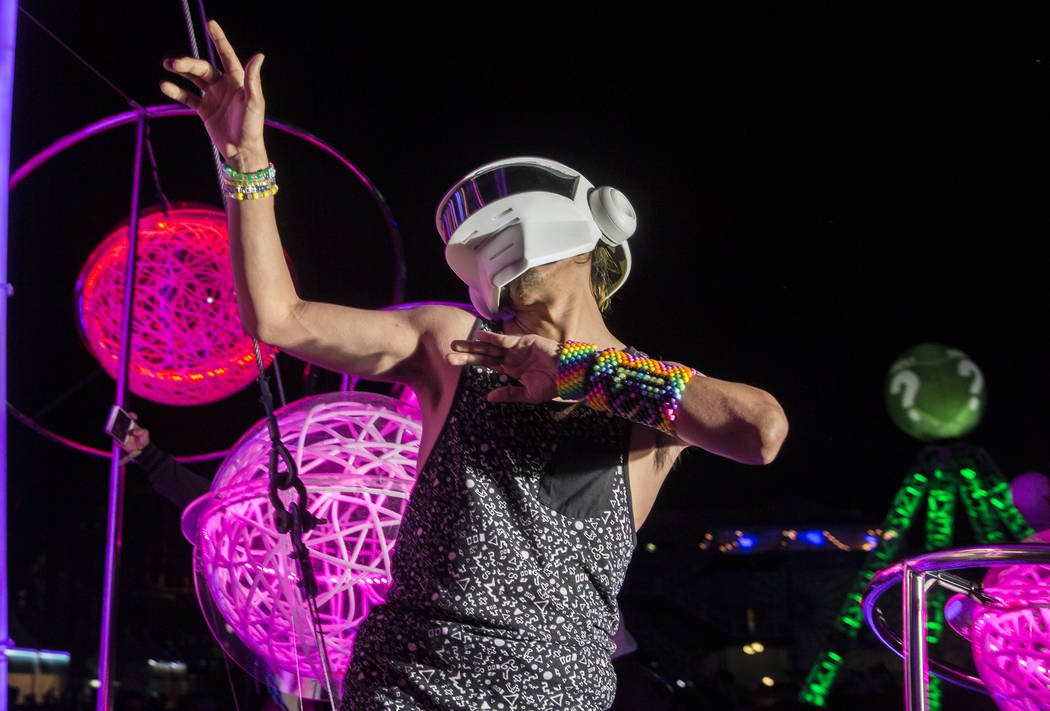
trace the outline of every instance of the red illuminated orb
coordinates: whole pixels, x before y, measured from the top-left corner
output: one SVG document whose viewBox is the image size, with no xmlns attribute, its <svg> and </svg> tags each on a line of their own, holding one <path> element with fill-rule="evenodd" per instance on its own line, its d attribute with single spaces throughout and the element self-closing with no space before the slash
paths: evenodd
<svg viewBox="0 0 1050 711">
<path fill-rule="evenodd" d="M 226 213 L 208 206 L 180 206 L 165 212 L 158 208 L 139 217 L 128 378 L 129 391 L 150 401 L 179 406 L 201 405 L 221 400 L 243 389 L 259 375 L 253 340 L 244 333 L 238 314 L 232 272 L 229 262 Z M 78 325 L 85 344 L 104 369 L 116 380 L 119 366 L 129 229 L 126 223 L 107 236 L 88 258 L 80 273 L 76 287 Z M 273 349 L 260 343 L 265 366 L 273 360 Z"/>
</svg>

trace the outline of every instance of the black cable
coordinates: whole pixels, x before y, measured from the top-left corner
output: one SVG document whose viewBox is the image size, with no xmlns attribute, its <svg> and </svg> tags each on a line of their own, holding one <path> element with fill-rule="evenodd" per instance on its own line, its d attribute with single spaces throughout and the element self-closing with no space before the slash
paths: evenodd
<svg viewBox="0 0 1050 711">
<path fill-rule="evenodd" d="M 294 460 L 281 439 L 277 420 L 273 411 L 273 401 L 266 376 L 258 339 L 252 337 L 259 374 L 260 401 L 263 405 L 271 442 L 271 451 L 269 461 L 270 499 L 275 511 L 275 524 L 278 531 L 289 534 L 295 553 L 291 556 L 299 562 L 301 584 L 308 601 L 307 606 L 314 626 L 327 688 L 331 693 L 332 683 L 328 656 L 316 601 L 317 590 L 314 572 L 309 560 L 309 552 L 302 539 L 303 534 L 323 522 L 307 510 L 307 491 L 300 477 Z M 180 0 L 194 58 L 200 58 L 187 0 Z M 284 490 L 295 488 L 299 500 L 287 509 L 277 494 L 278 490 Z M 217 175 L 221 181 L 221 157 L 213 144 L 212 151 L 216 164 Z M 285 397 L 274 355 L 274 368 L 282 401 Z M 285 471 L 282 476 L 278 471 L 280 461 L 285 463 Z M 204 12 L 202 0 L 199 1 L 203 21 Z"/>
<path fill-rule="evenodd" d="M 19 4 L 19 11 L 23 14 L 35 24 L 43 31 L 106 84 L 123 98 L 131 107 L 139 111 L 144 110 L 142 106 L 131 98 L 111 81 L 82 57 L 27 11 Z"/>
</svg>

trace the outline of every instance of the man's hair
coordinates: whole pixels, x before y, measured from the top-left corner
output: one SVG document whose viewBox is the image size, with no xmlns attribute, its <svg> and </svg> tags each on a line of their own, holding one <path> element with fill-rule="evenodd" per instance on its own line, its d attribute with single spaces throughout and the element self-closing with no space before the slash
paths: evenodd
<svg viewBox="0 0 1050 711">
<path fill-rule="evenodd" d="M 615 248 L 599 240 L 591 254 L 591 270 L 590 279 L 592 292 L 601 312 L 606 312 L 611 305 L 610 293 L 613 287 L 622 276 L 621 264 L 616 257 Z"/>
</svg>

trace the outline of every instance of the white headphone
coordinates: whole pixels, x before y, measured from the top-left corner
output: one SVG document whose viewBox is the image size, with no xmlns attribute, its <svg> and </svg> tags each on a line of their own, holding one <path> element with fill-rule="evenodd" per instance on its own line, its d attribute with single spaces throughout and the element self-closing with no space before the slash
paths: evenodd
<svg viewBox="0 0 1050 711">
<path fill-rule="evenodd" d="M 588 202 L 595 222 L 601 231 L 605 241 L 614 246 L 618 246 L 624 243 L 637 229 L 637 217 L 633 207 L 623 193 L 615 188 L 603 186 L 591 191 L 588 197 Z"/>
</svg>

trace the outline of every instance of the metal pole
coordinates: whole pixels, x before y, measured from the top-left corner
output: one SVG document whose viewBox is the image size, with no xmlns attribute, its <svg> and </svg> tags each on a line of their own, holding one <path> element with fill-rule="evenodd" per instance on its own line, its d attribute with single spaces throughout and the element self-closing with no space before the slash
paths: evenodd
<svg viewBox="0 0 1050 711">
<path fill-rule="evenodd" d="M 929 666 L 927 638 L 926 574 L 921 571 L 906 565 L 902 585 L 903 631 L 906 711 L 929 711 Z"/>
<path fill-rule="evenodd" d="M 112 697 L 113 626 L 121 544 L 121 526 L 124 480 L 124 467 L 120 464 L 123 452 L 115 441 L 111 450 L 106 554 L 102 608 L 101 638 L 99 656 L 99 687 L 96 706 L 97 711 L 109 711 L 113 708 Z M 129 236 L 122 315 L 122 338 L 119 362 L 115 404 L 124 407 L 127 388 L 128 365 L 130 357 L 131 333 L 138 224 L 141 169 L 147 114 L 144 110 L 138 116 L 129 226 Z"/>
<path fill-rule="evenodd" d="M 7 176 L 10 171 L 10 148 L 17 13 L 17 0 L 0 0 L 0 175 Z M 6 652 L 13 644 L 9 638 L 7 556 L 7 443 L 6 418 L 0 416 L 0 711 L 8 709 L 8 668 Z M 7 259 L 8 235 L 8 202 L 9 192 L 0 190 L 0 401 L 7 401 L 7 301 L 9 294 Z"/>
</svg>

